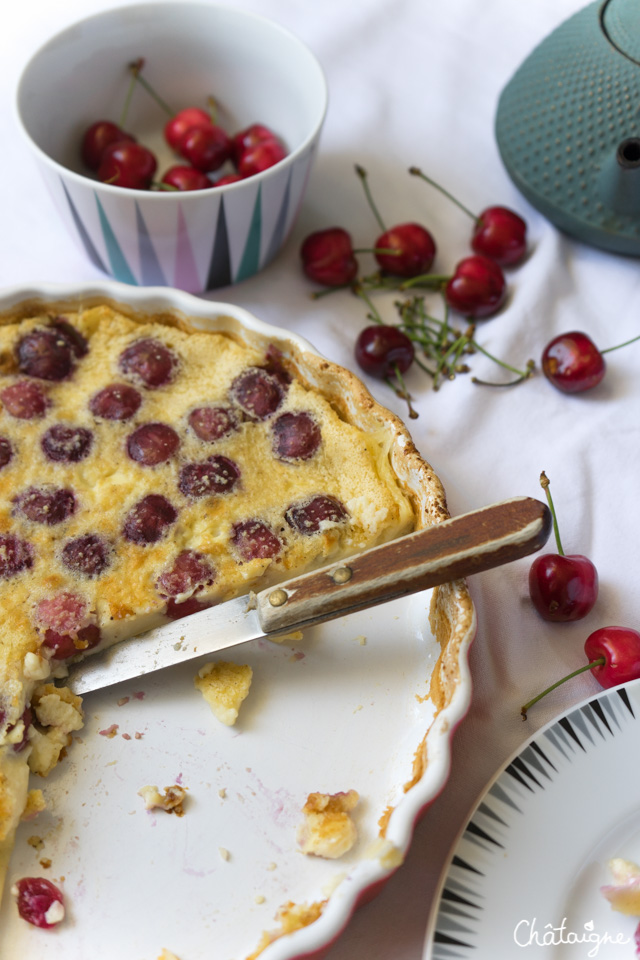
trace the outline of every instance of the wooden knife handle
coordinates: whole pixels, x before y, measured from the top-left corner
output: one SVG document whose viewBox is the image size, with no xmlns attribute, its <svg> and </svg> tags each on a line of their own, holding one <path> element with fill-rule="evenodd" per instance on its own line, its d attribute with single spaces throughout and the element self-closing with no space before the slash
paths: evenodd
<svg viewBox="0 0 640 960">
<path fill-rule="evenodd" d="M 540 549 L 548 539 L 552 526 L 551 514 L 546 505 L 534 498 L 517 498 L 462 515 L 392 541 L 362 553 L 259 593 L 256 599 L 259 619 L 266 634 L 305 627 L 498 566 L 523 557 Z"/>
</svg>

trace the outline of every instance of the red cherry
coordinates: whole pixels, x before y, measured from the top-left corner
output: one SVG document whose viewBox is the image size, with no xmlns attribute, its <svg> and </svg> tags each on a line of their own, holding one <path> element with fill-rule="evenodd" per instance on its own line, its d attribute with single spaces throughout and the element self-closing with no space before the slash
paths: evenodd
<svg viewBox="0 0 640 960">
<path fill-rule="evenodd" d="M 477 319 L 489 317 L 498 311 L 506 297 L 506 286 L 504 276 L 499 266 L 492 260 L 484 256 L 477 255 L 468 257 L 459 262 L 445 289 L 445 298 L 451 308 L 467 316 Z"/>
<path fill-rule="evenodd" d="M 311 280 L 324 286 L 333 287 L 341 286 L 351 283 L 358 273 L 358 263 L 354 255 L 351 238 L 347 231 L 338 226 L 313 233 L 304 240 L 300 251 L 304 272 Z"/>
<path fill-rule="evenodd" d="M 99 576 L 110 564 L 110 554 L 108 546 L 97 534 L 87 534 L 66 542 L 61 552 L 61 559 L 64 565 L 75 573 L 91 577 Z"/>
<path fill-rule="evenodd" d="M 633 629 L 615 626 L 609 626 L 594 631 L 587 639 L 584 646 L 585 652 L 590 662 L 603 656 L 605 663 L 591 666 L 591 671 L 602 687 L 608 688 L 640 677 L 640 633 Z"/>
<path fill-rule="evenodd" d="M 20 540 L 16 535 L 4 533 L 0 535 L 0 579 L 7 579 L 16 575 L 25 569 L 30 569 L 33 565 L 33 551 L 31 545 L 26 541 Z"/>
<path fill-rule="evenodd" d="M 566 622 L 581 619 L 591 611 L 597 598 L 598 590 L 598 575 L 594 565 L 587 557 L 580 555 L 568 555 L 546 554 L 535 558 L 529 573 L 529 589 L 531 598 L 540 615 L 546 620 L 556 622 Z"/>
<path fill-rule="evenodd" d="M 272 447 L 274 455 L 277 459 L 285 461 L 308 460 L 317 452 L 322 440 L 321 428 L 315 419 L 308 412 L 302 411 L 298 413 L 286 412 L 276 418 L 272 425 Z"/>
<path fill-rule="evenodd" d="M 98 171 L 106 148 L 112 144 L 127 141 L 134 142 L 135 138 L 110 121 L 102 120 L 91 125 L 86 131 L 83 138 L 81 150 L 83 161 L 88 168 L 94 171 Z"/>
<path fill-rule="evenodd" d="M 37 604 L 35 616 L 37 624 L 43 636 L 42 645 L 46 648 L 53 659 L 61 660 L 74 656 L 84 650 L 94 648 L 101 640 L 101 630 L 94 621 L 94 615 L 90 613 L 86 601 L 79 595 L 64 591 L 50 598 L 43 599 Z"/>
<path fill-rule="evenodd" d="M 555 683 L 526 703 L 521 709 L 522 718 L 526 720 L 528 710 L 548 693 L 570 679 L 590 669 L 600 686 L 608 688 L 640 678 L 640 633 L 634 629 L 616 626 L 608 626 L 595 631 L 585 640 L 584 649 L 589 662 Z"/>
<path fill-rule="evenodd" d="M 34 926 L 46 929 L 53 927 L 64 918 L 64 899 L 62 893 L 55 885 L 45 878 L 27 877 L 17 881 L 12 890 L 17 901 L 18 912 L 21 918 Z"/>
<path fill-rule="evenodd" d="M 337 498 L 327 495 L 319 495 L 291 504 L 285 512 L 285 519 L 291 528 L 304 536 L 310 536 L 320 531 L 322 523 L 336 524 L 345 522 L 349 519 L 349 514 L 345 506 Z"/>
<path fill-rule="evenodd" d="M 283 402 L 286 388 L 276 376 L 258 367 L 249 367 L 236 377 L 230 386 L 230 397 L 241 409 L 248 418 L 254 420 L 264 420 L 271 416 Z"/>
<path fill-rule="evenodd" d="M 161 574 L 156 582 L 156 588 L 161 596 L 174 598 L 192 593 L 206 585 L 210 585 L 215 581 L 216 573 L 206 557 L 198 552 L 190 550 L 183 550 L 175 559 L 172 567 L 166 570 Z"/>
<path fill-rule="evenodd" d="M 246 179 L 238 174 L 226 174 L 218 179 L 211 185 L 216 187 L 234 183 Z"/>
<path fill-rule="evenodd" d="M 152 152 L 145 147 L 135 142 L 117 142 L 105 148 L 98 171 L 98 179 L 105 183 L 126 188 L 147 190 L 150 186 L 157 168 L 157 161 Z"/>
<path fill-rule="evenodd" d="M 508 208 L 500 206 L 490 207 L 477 216 L 454 196 L 438 183 L 423 173 L 421 169 L 414 166 L 409 169 L 409 173 L 419 177 L 442 193 L 475 222 L 472 236 L 471 245 L 475 253 L 488 257 L 502 266 L 516 265 L 526 254 L 526 222 L 517 214 Z"/>
<path fill-rule="evenodd" d="M 275 532 L 265 523 L 257 519 L 250 519 L 233 525 L 231 540 L 234 550 L 242 561 L 250 561 L 254 559 L 270 559 L 276 556 L 282 550 L 282 542 Z"/>
<path fill-rule="evenodd" d="M 220 168 L 231 156 L 231 142 L 227 134 L 221 127 L 211 124 L 207 127 L 193 127 L 187 130 L 180 142 L 179 150 L 181 154 L 193 167 L 204 173 L 212 172 Z"/>
<path fill-rule="evenodd" d="M 558 553 L 538 556 L 531 566 L 529 573 L 529 590 L 532 601 L 540 615 L 546 620 L 556 622 L 566 622 L 581 619 L 589 613 L 595 604 L 598 594 L 598 575 L 595 566 L 587 557 L 580 555 L 565 555 L 560 538 L 555 508 L 550 490 L 550 483 L 543 470 L 540 477 L 540 483 L 545 491 L 552 517 Z"/>
<path fill-rule="evenodd" d="M 414 348 L 410 339 L 397 327 L 381 325 L 373 325 L 362 330 L 357 339 L 355 349 L 355 356 L 358 363 L 365 372 L 379 379 L 384 379 L 396 376 L 398 369 L 402 375 L 408 370 L 414 359 Z"/>
<path fill-rule="evenodd" d="M 375 249 L 384 249 L 397 250 L 397 255 L 381 253 L 375 253 L 375 258 L 382 269 L 393 275 L 409 278 L 418 276 L 429 271 L 436 253 L 436 247 L 432 236 L 425 228 L 415 223 L 404 223 L 391 228 L 378 237 L 375 244 Z"/>
<path fill-rule="evenodd" d="M 232 139 L 232 157 L 236 165 L 244 152 L 263 141 L 277 139 L 274 133 L 270 129 L 260 123 L 255 123 L 238 132 Z"/>
<path fill-rule="evenodd" d="M 257 174 L 273 166 L 286 157 L 286 151 L 282 145 L 276 138 L 268 140 L 262 140 L 243 152 L 240 157 L 237 165 L 238 173 L 243 177 L 249 177 Z"/>
<path fill-rule="evenodd" d="M 194 128 L 199 128 L 204 129 L 213 126 L 211 116 L 205 111 L 199 108 L 189 107 L 180 111 L 165 124 L 164 131 L 164 135 L 167 142 L 174 150 L 179 151 L 181 141 L 189 129 Z"/>
<path fill-rule="evenodd" d="M 542 366 L 544 374 L 555 387 L 565 393 L 583 392 L 596 386 L 604 378 L 606 367 L 602 353 L 587 335 L 577 331 L 556 336 L 545 348 L 542 357 Z"/>
<path fill-rule="evenodd" d="M 500 206 L 494 206 L 484 210 L 477 219 L 473 232 L 471 244 L 472 248 L 476 254 L 483 255 L 495 261 L 501 266 L 513 266 L 522 260 L 526 253 L 527 246 L 526 237 L 527 227 L 526 223 L 520 216 L 510 209 Z"/>
<path fill-rule="evenodd" d="M 49 402 L 40 385 L 34 381 L 24 380 L 19 380 L 4 388 L 0 393 L 0 400 L 9 414 L 17 419 L 31 419 L 43 417 L 46 413 Z"/>
<path fill-rule="evenodd" d="M 166 171 L 162 178 L 161 183 L 168 185 L 179 191 L 188 191 L 206 189 L 214 186 L 205 174 L 191 166 L 181 165 L 174 165 Z"/>
</svg>

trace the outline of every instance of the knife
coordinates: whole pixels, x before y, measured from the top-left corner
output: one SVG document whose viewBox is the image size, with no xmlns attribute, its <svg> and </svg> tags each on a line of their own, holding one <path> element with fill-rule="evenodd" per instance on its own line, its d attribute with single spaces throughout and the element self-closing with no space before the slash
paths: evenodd
<svg viewBox="0 0 640 960">
<path fill-rule="evenodd" d="M 163 625 L 70 666 L 72 672 L 68 685 L 74 693 L 83 694 L 258 638 L 299 630 L 422 590 L 508 563 L 541 549 L 553 526 L 548 506 L 535 499 L 522 497 L 505 501 L 450 519 L 251 595 L 245 595 Z"/>
</svg>

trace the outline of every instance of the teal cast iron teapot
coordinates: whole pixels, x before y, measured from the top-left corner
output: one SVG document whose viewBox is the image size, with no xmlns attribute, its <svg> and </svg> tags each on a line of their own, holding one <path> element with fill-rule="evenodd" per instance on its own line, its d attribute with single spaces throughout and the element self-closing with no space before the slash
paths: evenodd
<svg viewBox="0 0 640 960">
<path fill-rule="evenodd" d="M 496 120 L 496 137 L 501 156 L 511 178 L 527 199 L 561 230 L 589 244 L 622 254 L 640 256 L 640 0 L 597 0 L 570 18 L 554 31 L 526 59 L 500 95 Z"/>
</svg>

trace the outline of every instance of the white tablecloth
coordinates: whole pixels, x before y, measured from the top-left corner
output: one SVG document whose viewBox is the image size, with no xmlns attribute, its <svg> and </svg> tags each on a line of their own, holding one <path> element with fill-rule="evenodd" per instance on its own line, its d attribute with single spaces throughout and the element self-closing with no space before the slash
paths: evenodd
<svg viewBox="0 0 640 960">
<path fill-rule="evenodd" d="M 453 205 L 405 172 L 417 163 L 475 210 L 498 202 L 517 209 L 529 222 L 531 254 L 526 263 L 508 273 L 511 299 L 499 316 L 479 326 L 477 340 L 497 355 L 518 364 L 539 356 L 551 336 L 576 328 L 587 332 L 603 348 L 633 337 L 639 330 L 640 278 L 636 261 L 603 253 L 562 236 L 524 201 L 505 174 L 492 132 L 498 94 L 522 60 L 549 31 L 581 6 L 580 0 L 542 0 L 517 4 L 510 0 L 322 0 L 226 0 L 278 20 L 311 46 L 326 70 L 332 101 L 300 219 L 283 252 L 264 273 L 218 295 L 309 338 L 329 358 L 354 368 L 353 343 L 365 320 L 363 305 L 345 292 L 314 302 L 299 268 L 299 243 L 310 231 L 337 224 L 347 227 L 360 247 L 372 244 L 377 229 L 352 168 L 356 162 L 366 167 L 387 221 L 421 220 L 433 232 L 438 244 L 437 268 L 445 273 L 468 252 L 469 222 Z M 636 489 L 640 444 L 640 343 L 609 356 L 606 381 L 592 393 L 570 398 L 555 391 L 541 375 L 509 392 L 478 387 L 462 376 L 436 393 L 418 369 L 407 378 L 420 418 L 409 425 L 417 445 L 442 478 L 453 514 L 516 495 L 542 496 L 537 480 L 543 468 L 551 479 L 566 551 L 588 554 L 598 567 L 602 587 L 597 605 L 587 619 L 572 626 L 543 623 L 532 608 L 527 591 L 528 560 L 474 578 L 471 587 L 480 625 L 471 656 L 474 691 L 472 709 L 454 738 L 452 771 L 445 789 L 418 825 L 409 858 L 376 900 L 359 911 L 342 937 L 328 952 L 328 960 L 420 960 L 428 913 L 448 850 L 483 785 L 520 743 L 554 715 L 599 687 L 588 673 L 537 705 L 525 726 L 518 715 L 522 700 L 583 662 L 582 642 L 592 630 L 611 623 L 638 626 L 640 602 L 636 560 L 639 513 Z M 63 230 L 12 118 L 15 81 L 29 54 L 51 34 L 80 17 L 109 6 L 100 0 L 66 0 L 64 7 L 41 0 L 23 0 L 4 9 L 0 43 L 2 86 L 0 93 L 2 240 L 0 284 L 91 280 L 99 275 Z M 405 408 L 380 381 L 367 382 L 377 398 L 405 417 Z M 492 379 L 498 370 L 487 360 L 474 358 L 474 373 Z"/>
</svg>

